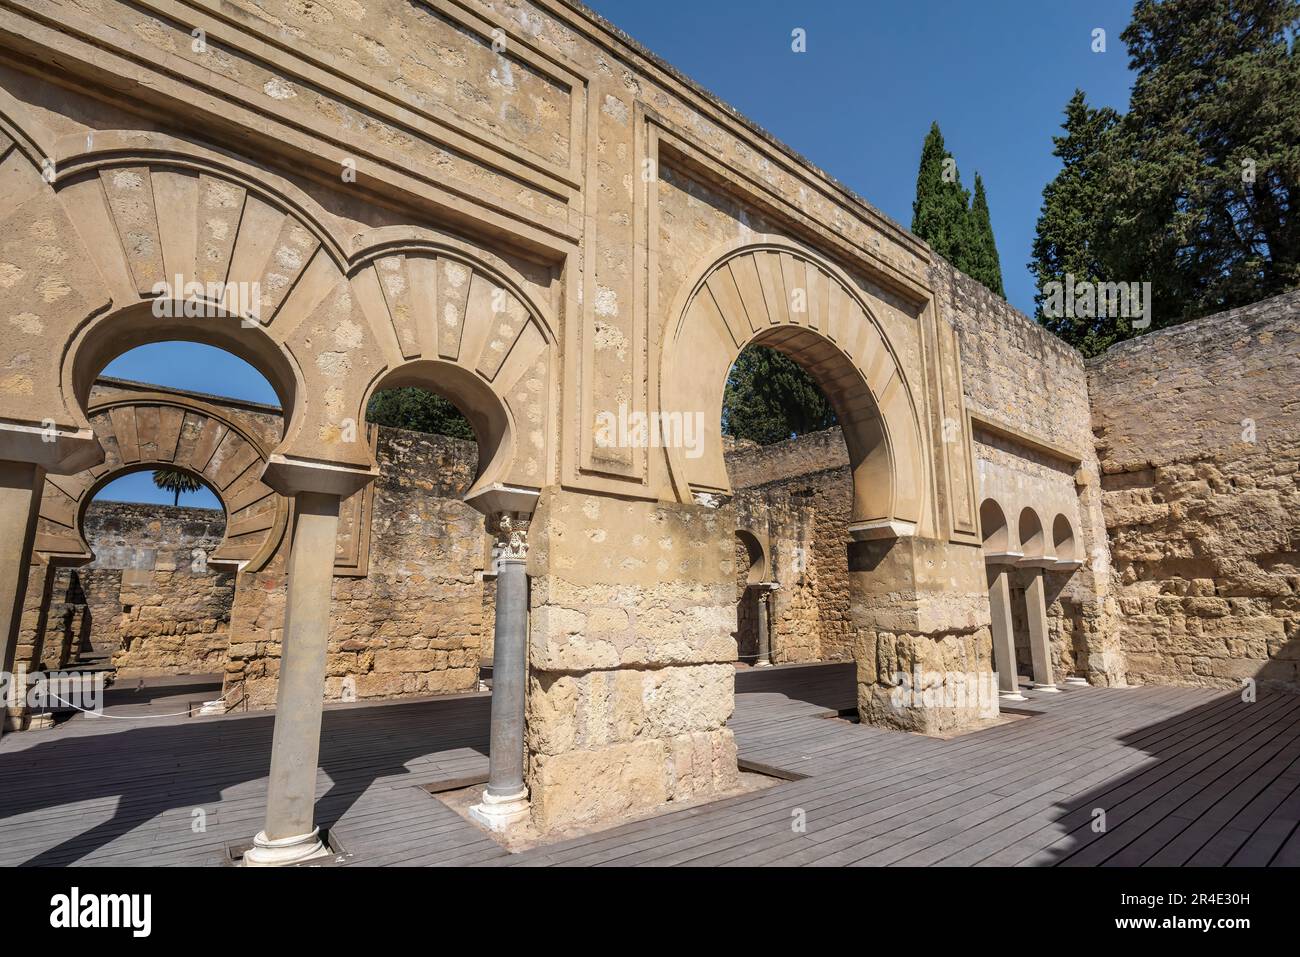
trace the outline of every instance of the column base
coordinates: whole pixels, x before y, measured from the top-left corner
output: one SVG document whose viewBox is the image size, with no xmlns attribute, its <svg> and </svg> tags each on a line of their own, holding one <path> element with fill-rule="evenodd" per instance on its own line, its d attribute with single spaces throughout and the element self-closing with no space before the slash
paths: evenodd
<svg viewBox="0 0 1300 957">
<path fill-rule="evenodd" d="M 1055 683 L 1041 683 L 1035 682 L 1033 685 L 1032 690 L 1048 693 L 1059 693 L 1060 690 Z"/>
<path fill-rule="evenodd" d="M 1000 700 L 1015 701 L 1024 701 L 1028 700 L 1026 697 L 1018 692 L 1000 691 L 999 696 Z"/>
<path fill-rule="evenodd" d="M 476 821 L 491 831 L 498 832 L 507 831 L 530 817 L 530 806 L 528 790 L 524 787 L 512 794 L 496 796 L 485 791 L 479 804 L 469 807 L 469 814 Z"/>
<path fill-rule="evenodd" d="M 1089 685 L 1087 678 L 1077 677 L 1067 677 L 1064 683 L 1068 685 L 1075 686 L 1085 687 Z"/>
<path fill-rule="evenodd" d="M 259 832 L 253 839 L 253 846 L 246 851 L 242 859 L 243 866 L 252 867 L 284 866 L 293 865 L 321 857 L 327 857 L 330 853 L 320 839 L 319 828 L 314 828 L 309 833 L 288 838 L 273 840 L 266 837 L 265 832 Z"/>
<path fill-rule="evenodd" d="M 765 659 L 761 659 L 756 661 L 754 667 L 770 667 L 772 663 L 770 660 Z"/>
</svg>

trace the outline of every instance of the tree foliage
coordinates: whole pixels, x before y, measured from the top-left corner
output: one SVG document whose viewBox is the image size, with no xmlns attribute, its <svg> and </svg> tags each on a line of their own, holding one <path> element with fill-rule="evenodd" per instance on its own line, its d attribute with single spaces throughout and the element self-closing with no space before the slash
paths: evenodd
<svg viewBox="0 0 1300 957">
<path fill-rule="evenodd" d="M 999 256 L 993 232 L 986 194 L 982 178 L 976 173 L 974 193 L 968 220 L 969 246 L 964 252 L 965 265 L 962 270 L 980 282 L 997 295 L 1005 297 L 1005 293 Z"/>
<path fill-rule="evenodd" d="M 179 496 L 183 493 L 189 494 L 198 491 L 203 487 L 203 483 L 189 472 L 175 468 L 161 468 L 153 471 L 152 480 L 155 486 L 161 490 L 173 492 L 173 506 L 179 506 Z"/>
<path fill-rule="evenodd" d="M 1100 229 L 1100 214 L 1106 202 L 1106 170 L 1100 145 L 1119 120 L 1119 115 L 1110 108 L 1094 109 L 1087 104 L 1084 92 L 1077 89 L 1066 107 L 1063 134 L 1053 138 L 1055 155 L 1062 160 L 1062 171 L 1045 188 L 1030 267 L 1036 278 L 1039 321 L 1090 356 L 1101 352 L 1119 335 L 1114 320 L 1045 314 L 1043 286 L 1052 281 L 1063 281 L 1068 273 L 1078 281 L 1095 282 L 1103 280 L 1110 271 L 1105 261 L 1106 251 Z"/>
<path fill-rule="evenodd" d="M 778 351 L 760 346 L 750 346 L 741 352 L 731 369 L 724 389 L 723 430 L 726 434 L 764 444 L 769 444 L 803 434 L 829 428 L 837 422 L 829 401 L 809 374 L 792 359 Z"/>
<path fill-rule="evenodd" d="M 1300 9 L 1296 0 L 1137 0 L 1132 21 L 1122 34 L 1136 75 L 1127 114 L 1090 109 L 1078 91 L 1066 107 L 1065 136 L 1056 139 L 1063 170 L 1046 189 L 1032 266 L 1041 282 L 1064 280 L 1066 273 L 1116 282 L 1151 282 L 1153 329 L 1254 302 L 1300 285 L 1300 229 L 1295 202 L 1300 198 L 1300 57 L 1294 44 Z M 1094 352 L 1135 332 L 1127 322 L 1111 318 L 1092 323 L 1056 323 L 1055 330 L 1086 352 Z"/>
<path fill-rule="evenodd" d="M 974 201 L 961 183 L 960 174 L 955 161 L 947 151 L 938 123 L 933 123 L 923 144 L 913 210 L 912 231 L 957 268 L 999 295 L 1004 295 L 1002 275 L 982 178 L 976 176 Z"/>
<path fill-rule="evenodd" d="M 475 439 L 474 428 L 454 404 L 442 396 L 417 387 L 404 387 L 381 391 L 374 394 L 367 407 L 367 421 L 374 424 L 471 440 Z"/>
</svg>

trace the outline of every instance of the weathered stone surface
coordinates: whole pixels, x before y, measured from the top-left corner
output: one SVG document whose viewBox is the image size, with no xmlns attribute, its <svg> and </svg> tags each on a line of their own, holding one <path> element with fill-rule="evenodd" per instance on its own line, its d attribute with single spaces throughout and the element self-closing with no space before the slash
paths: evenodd
<svg viewBox="0 0 1300 957">
<path fill-rule="evenodd" d="M 1300 690 L 1300 613 L 1295 596 L 1300 589 L 1300 413 L 1294 399 L 1300 388 L 1300 294 L 1294 293 L 1120 344 L 1089 364 L 1089 379 L 1101 472 L 1102 502 L 1115 565 L 1114 596 L 1120 611 L 1113 623 L 1126 654 L 1130 681 L 1237 687 L 1243 678 Z"/>
<path fill-rule="evenodd" d="M 93 11 L 63 4 L 57 31 L 16 7 L 0 45 L 5 135 L 0 300 L 0 459 L 65 478 L 166 454 L 171 436 L 223 490 L 266 486 L 342 516 L 334 554 L 278 553 L 238 575 L 224 614 L 174 560 L 126 569 L 93 601 L 133 597 L 126 629 L 141 660 L 220 669 L 253 708 L 272 705 L 283 664 L 299 699 L 411 695 L 473 689 L 492 625 L 490 566 L 479 512 L 532 508 L 528 733 L 535 814 L 553 827 L 725 791 L 735 772 L 727 680 L 740 643 L 752 648 L 753 608 L 737 612 L 742 520 L 767 542 L 778 661 L 856 658 L 863 718 L 918 730 L 955 730 L 972 720 L 963 707 L 894 706 L 900 675 L 934 669 L 939 690 L 991 673 L 986 557 L 1011 562 L 1012 629 L 1023 632 L 1025 576 L 1041 574 L 1052 664 L 1096 684 L 1155 679 L 1230 682 L 1245 673 L 1296 684 L 1295 299 L 1123 345 L 1095 366 L 931 253 L 925 244 L 576 5 L 476 0 L 416 8 L 399 0 L 337 5 L 283 1 L 190 4 L 222 34 L 196 46 L 187 28 L 119 0 L 96 0 Z M 163 413 L 89 415 L 94 376 L 129 343 L 199 338 L 249 359 L 280 394 L 289 420 L 249 412 L 265 449 L 236 448 L 215 425 L 164 419 Z M 775 345 L 819 375 L 844 430 L 772 450 L 740 450 L 728 476 L 718 408 L 728 367 L 748 343 Z M 45 601 L 53 577 L 36 575 L 37 601 L 18 594 L 31 557 L 25 544 L 1 564 L 5 621 L 20 617 L 24 657 L 64 659 L 93 602 Z M 364 429 L 373 389 L 410 383 L 445 391 L 474 423 L 479 446 Z M 221 308 L 196 333 L 192 315 L 155 316 L 175 275 L 253 291 L 254 309 Z M 299 630 L 284 660 L 287 557 L 323 600 L 334 564 L 328 636 Z M 48 534 L 77 524 L 76 489 L 39 516 Z M 28 489 L 0 517 L 9 540 L 26 539 Z M 305 720 L 277 746 L 282 770 L 307 748 Z M 599 424 L 630 413 L 651 422 L 610 442 Z M 995 548 L 980 516 L 986 503 L 999 505 L 1007 532 Z M 296 652 L 327 636 L 325 674 Z M 115 63 L 114 96 L 88 95 Z M 311 792 L 310 768 L 278 776 Z M 160 585 L 192 590 L 172 609 Z M 225 661 L 210 661 L 224 626 Z"/>
</svg>

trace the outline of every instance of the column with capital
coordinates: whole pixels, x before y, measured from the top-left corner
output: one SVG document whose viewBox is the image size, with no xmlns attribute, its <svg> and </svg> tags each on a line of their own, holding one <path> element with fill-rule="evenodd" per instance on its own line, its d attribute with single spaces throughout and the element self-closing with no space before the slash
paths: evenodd
<svg viewBox="0 0 1300 957">
<path fill-rule="evenodd" d="M 489 780 L 480 803 L 470 808 L 470 815 L 492 830 L 504 830 L 529 816 L 528 790 L 524 780 L 524 738 L 529 598 L 526 568 L 527 540 L 527 521 L 505 513 L 499 519 L 495 558 L 497 569 L 490 735 Z"/>
</svg>

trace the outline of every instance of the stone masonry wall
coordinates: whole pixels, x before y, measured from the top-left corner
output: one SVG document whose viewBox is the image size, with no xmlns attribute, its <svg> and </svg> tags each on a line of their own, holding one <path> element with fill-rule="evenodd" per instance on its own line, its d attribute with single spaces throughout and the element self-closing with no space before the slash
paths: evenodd
<svg viewBox="0 0 1300 957">
<path fill-rule="evenodd" d="M 530 661 L 527 726 L 533 818 L 544 831 L 640 812 L 658 805 L 728 792 L 739 784 L 734 734 L 726 725 L 734 707 L 735 597 L 734 515 L 730 509 L 643 502 L 626 503 L 549 488 L 543 493 L 529 533 L 529 574 L 531 578 Z"/>
<path fill-rule="evenodd" d="M 368 576 L 334 578 L 326 686 L 326 700 L 351 700 L 472 691 L 478 687 L 484 608 L 484 525 L 482 516 L 459 500 L 473 482 L 477 464 L 476 445 L 465 440 L 380 427 L 377 446 L 380 475 L 375 483 Z M 275 701 L 285 592 L 284 564 L 278 560 L 258 574 L 240 576 L 228 684 L 242 684 L 250 707 L 272 707 Z M 240 634 L 258 636 L 256 641 L 238 641 Z"/>
<path fill-rule="evenodd" d="M 768 534 L 776 579 L 780 584 L 772 599 L 773 662 L 777 663 L 851 659 L 853 655 L 848 570 L 848 539 L 852 486 L 846 448 L 839 429 L 833 429 L 766 446 L 742 447 L 728 456 L 728 465 L 736 495 L 737 514 L 752 525 L 761 525 Z"/>
<path fill-rule="evenodd" d="M 71 658 L 93 651 L 110 654 L 119 677 L 223 672 L 235 578 L 230 570 L 208 565 L 205 558 L 221 541 L 226 521 L 220 510 L 96 501 L 88 507 L 83 528 L 96 558 L 85 567 L 59 569 L 52 597 L 61 605 L 81 612 L 69 617 L 80 624 L 70 650 Z M 68 662 L 51 660 L 51 652 L 70 643 L 47 633 L 43 664 L 52 668 Z"/>
<path fill-rule="evenodd" d="M 1115 588 L 1121 613 L 1117 622 L 1130 680 L 1235 687 L 1244 677 L 1296 690 L 1300 684 L 1300 293 L 1293 293 L 1116 345 L 1089 364 L 1089 386 L 1101 468 L 1104 511 L 1115 564 Z"/>
<path fill-rule="evenodd" d="M 1005 435 L 993 435 L 977 426 L 974 430 L 978 498 L 1006 488 L 1025 490 L 1025 499 L 1037 495 L 1055 503 L 1077 500 L 1079 527 L 1074 531 L 1084 566 L 1068 574 L 1047 572 L 1046 579 L 1053 657 L 1058 674 L 1076 674 L 1097 685 L 1123 682 L 1122 654 L 1115 642 L 1114 601 L 1109 601 L 1110 561 L 1101 504 L 1100 472 L 1092 441 L 1087 373 L 1082 355 L 1054 335 L 936 255 L 929 274 L 940 316 L 953 325 L 959 338 L 966 407 L 973 416 L 983 416 L 1078 455 L 1081 460 L 1076 467 Z"/>
</svg>

